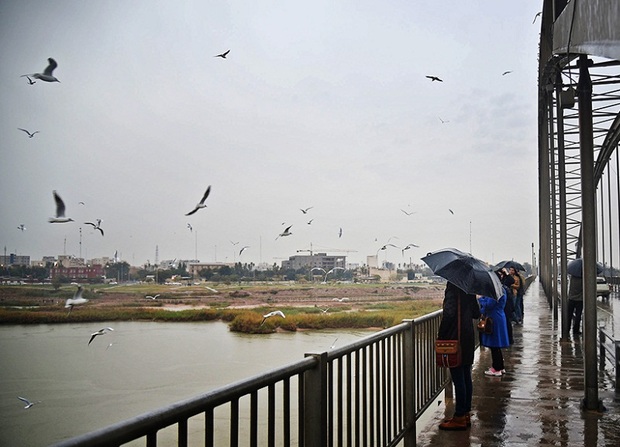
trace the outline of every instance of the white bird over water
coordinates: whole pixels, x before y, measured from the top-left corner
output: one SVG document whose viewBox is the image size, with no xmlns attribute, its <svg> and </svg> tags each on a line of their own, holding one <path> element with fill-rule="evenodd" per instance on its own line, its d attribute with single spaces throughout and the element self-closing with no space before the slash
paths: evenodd
<svg viewBox="0 0 620 447">
<path fill-rule="evenodd" d="M 26 405 L 24 408 L 24 409 L 28 409 L 32 407 L 32 406 L 41 402 L 42 401 L 30 401 L 27 399 L 23 397 L 18 396 L 17 398 L 27 404 Z"/>
<path fill-rule="evenodd" d="M 69 314 L 73 308 L 74 305 L 84 304 L 85 303 L 89 300 L 82 297 L 83 290 L 81 286 L 78 286 L 78 288 L 73 297 L 66 300 L 65 307 L 70 309 Z"/>
<path fill-rule="evenodd" d="M 193 210 L 186 214 L 186 216 L 192 215 L 202 208 L 206 208 L 206 206 L 204 203 L 209 195 L 211 189 L 211 185 L 209 185 L 203 196 L 201 200 L 196 206 Z"/>
<path fill-rule="evenodd" d="M 263 325 L 267 318 L 269 318 L 275 316 L 279 316 L 283 318 L 285 318 L 285 316 L 283 312 L 279 310 L 276 310 L 264 315 L 263 314 L 263 319 L 260 324 L 259 327 Z"/>
<path fill-rule="evenodd" d="M 341 302 L 347 301 L 350 299 L 346 297 L 342 297 L 344 298 L 333 298 L 332 301 L 336 301 Z"/>
<path fill-rule="evenodd" d="M 41 80 L 47 82 L 61 82 L 57 78 L 53 76 L 53 72 L 58 65 L 56 61 L 52 58 L 48 58 L 48 65 L 45 69 L 43 73 L 36 73 L 25 75 L 20 76 L 23 77 L 30 77 Z"/>
<path fill-rule="evenodd" d="M 91 334 L 91 337 L 88 343 L 89 346 L 90 344 L 94 339 L 96 337 L 99 335 L 103 335 L 107 333 L 107 332 L 114 331 L 114 329 L 110 327 L 105 327 L 96 332 Z"/>
<path fill-rule="evenodd" d="M 31 132 L 26 129 L 20 128 L 17 129 L 20 130 L 26 133 L 26 135 L 27 133 L 29 138 L 33 138 L 37 133 L 40 133 L 40 131 L 36 130 L 38 131 Z"/>
<path fill-rule="evenodd" d="M 65 223 L 72 222 L 73 219 L 65 217 L 65 205 L 63 201 L 54 189 L 53 194 L 56 205 L 56 218 L 49 218 L 49 223 Z"/>
</svg>

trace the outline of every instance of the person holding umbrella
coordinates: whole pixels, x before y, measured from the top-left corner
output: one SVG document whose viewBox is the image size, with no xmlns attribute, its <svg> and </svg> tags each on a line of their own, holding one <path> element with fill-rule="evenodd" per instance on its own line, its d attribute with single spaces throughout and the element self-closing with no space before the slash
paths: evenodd
<svg viewBox="0 0 620 447">
<path fill-rule="evenodd" d="M 502 348 L 509 347 L 511 343 L 508 330 L 509 323 L 507 321 L 505 311 L 505 307 L 510 291 L 504 286 L 504 293 L 499 299 L 483 296 L 479 299 L 481 314 L 491 318 L 493 322 L 493 328 L 491 333 L 481 333 L 481 344 L 486 347 L 490 347 L 492 359 L 492 366 L 483 373 L 488 376 L 501 377 L 505 372 Z"/>
<path fill-rule="evenodd" d="M 475 337 L 472 320 L 480 317 L 480 311 L 476 295 L 467 293 L 448 281 L 443 302 L 443 313 L 438 332 L 437 340 L 452 340 L 459 339 L 461 348 L 461 366 L 449 368 L 455 392 L 455 409 L 454 416 L 440 424 L 439 428 L 443 430 L 465 430 L 471 425 L 470 416 L 473 389 L 472 376 L 472 367 L 474 359 L 475 343 Z M 458 333 L 459 303 L 460 301 L 460 334 Z"/>
</svg>

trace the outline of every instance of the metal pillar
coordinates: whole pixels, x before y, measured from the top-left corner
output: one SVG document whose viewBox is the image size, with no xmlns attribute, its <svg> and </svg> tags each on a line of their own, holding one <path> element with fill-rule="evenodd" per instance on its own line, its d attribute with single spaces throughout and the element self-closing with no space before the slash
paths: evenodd
<svg viewBox="0 0 620 447">
<path fill-rule="evenodd" d="M 549 119 L 547 107 L 547 97 L 550 93 L 545 86 L 540 86 L 541 90 L 539 100 L 539 155 L 539 225 L 539 255 L 540 277 L 545 294 L 548 298 L 551 292 L 550 288 L 551 282 L 549 265 L 551 260 L 550 257 L 551 240 L 550 225 L 550 202 L 551 198 L 550 191 L 549 160 Z"/>
<path fill-rule="evenodd" d="M 557 249 L 557 227 L 556 174 L 556 157 L 554 139 L 554 121 L 553 96 L 550 91 L 548 95 L 548 103 L 547 107 L 549 118 L 549 153 L 551 200 L 551 257 L 551 292 L 549 304 L 553 312 L 553 318 L 556 323 L 558 319 L 558 267 L 557 260 L 558 256 Z"/>
<path fill-rule="evenodd" d="M 588 68 L 592 63 L 585 54 L 579 57 L 579 80 L 577 86 L 577 90 L 579 110 L 579 123 L 582 207 L 583 276 L 583 296 L 584 306 L 583 329 L 584 351 L 584 381 L 585 395 L 582 409 L 598 411 L 600 405 L 598 397 L 597 366 L 596 289 L 596 204 L 596 197 L 594 179 L 593 126 L 592 115 L 592 84 Z"/>
<path fill-rule="evenodd" d="M 572 101 L 566 101 L 568 95 L 573 95 L 572 87 L 563 93 L 562 76 L 558 72 L 556 83 L 556 100 L 558 163 L 559 188 L 560 228 L 560 270 L 559 274 L 561 279 L 560 288 L 560 295 L 562 316 L 561 321 L 561 340 L 565 341 L 569 340 L 569 330 L 570 322 L 568 312 L 568 288 L 566 268 L 568 260 L 567 257 L 567 227 L 566 182 L 565 153 L 564 130 L 564 115 L 563 108 L 574 106 L 574 95 Z"/>
</svg>

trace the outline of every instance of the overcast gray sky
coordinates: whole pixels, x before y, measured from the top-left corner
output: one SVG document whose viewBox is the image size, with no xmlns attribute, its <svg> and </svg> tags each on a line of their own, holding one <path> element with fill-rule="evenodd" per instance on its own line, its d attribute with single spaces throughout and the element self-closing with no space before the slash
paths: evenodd
<svg viewBox="0 0 620 447">
<path fill-rule="evenodd" d="M 537 58 L 540 23 L 531 24 L 542 2 L 496 0 L 456 1 L 234 1 L 45 1 L 7 0 L 0 3 L 1 84 L 0 244 L 8 251 L 40 259 L 43 255 L 78 254 L 81 228 L 83 258 L 119 255 L 133 266 L 154 261 L 156 245 L 161 259 L 192 259 L 196 249 L 200 261 L 236 262 L 240 247 L 248 245 L 240 261 L 275 263 L 304 249 L 347 254 L 350 262 L 363 262 L 389 240 L 396 245 L 419 244 L 419 249 L 382 251 L 379 258 L 398 263 L 418 260 L 428 252 L 453 246 L 491 262 L 510 259 L 530 261 L 532 241 L 538 245 L 537 154 Z M 59 83 L 28 84 L 20 75 L 44 71 L 49 56 L 56 60 Z M 50 224 L 46 220 L 54 215 L 53 189 L 60 194 L 74 223 Z M 187 217 L 209 185 L 213 185 L 207 208 Z M 101 219 L 104 237 L 83 222 Z M 32 140 L 17 128 L 40 131 Z M 292 236 L 275 239 L 290 224 Z M 445 82 L 431 82 L 425 75 L 439 76 Z M 213 57 L 230 49 L 227 59 Z M 299 209 L 313 207 L 305 216 Z"/>
</svg>

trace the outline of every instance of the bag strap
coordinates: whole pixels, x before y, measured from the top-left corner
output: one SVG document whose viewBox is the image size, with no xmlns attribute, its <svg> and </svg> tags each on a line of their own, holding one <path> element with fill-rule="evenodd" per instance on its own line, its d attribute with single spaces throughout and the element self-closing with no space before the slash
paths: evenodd
<svg viewBox="0 0 620 447">
<path fill-rule="evenodd" d="M 459 294 L 457 307 L 458 309 L 457 314 L 458 324 L 457 328 L 458 326 L 457 338 L 459 341 L 460 343 L 461 327 L 461 300 L 462 296 L 460 295 Z"/>
</svg>

